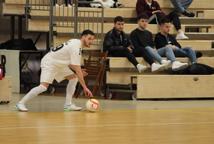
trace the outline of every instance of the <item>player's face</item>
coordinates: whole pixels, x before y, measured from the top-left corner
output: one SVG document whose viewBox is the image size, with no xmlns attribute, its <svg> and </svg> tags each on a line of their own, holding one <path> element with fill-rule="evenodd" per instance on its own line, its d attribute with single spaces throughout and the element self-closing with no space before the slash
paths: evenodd
<svg viewBox="0 0 214 144">
<path fill-rule="evenodd" d="M 118 31 L 122 32 L 124 28 L 124 22 L 117 21 L 114 25 L 114 28 Z"/>
<path fill-rule="evenodd" d="M 84 46 L 86 47 L 90 47 L 90 46 L 93 42 L 95 38 L 95 36 L 89 34 L 84 36 L 83 35 Z"/>
<path fill-rule="evenodd" d="M 138 22 L 139 27 L 143 29 L 146 29 L 148 24 L 148 20 L 146 19 L 140 19 Z"/>
<path fill-rule="evenodd" d="M 170 32 L 171 28 L 171 23 L 164 23 L 166 24 L 162 24 L 160 27 L 160 30 L 165 33 L 168 34 Z"/>
</svg>

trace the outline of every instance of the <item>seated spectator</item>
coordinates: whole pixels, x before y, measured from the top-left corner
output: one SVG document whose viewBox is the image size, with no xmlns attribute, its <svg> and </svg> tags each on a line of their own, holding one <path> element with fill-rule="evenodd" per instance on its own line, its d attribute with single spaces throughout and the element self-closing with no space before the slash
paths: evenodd
<svg viewBox="0 0 214 144">
<path fill-rule="evenodd" d="M 137 14 L 138 16 L 142 14 L 143 13 L 147 14 L 150 18 L 151 17 L 155 16 L 157 20 L 157 23 L 159 23 L 160 19 L 162 19 L 164 17 L 168 18 L 173 24 L 176 29 L 178 33 L 176 37 L 176 39 L 188 39 L 188 38 L 184 33 L 181 28 L 181 25 L 180 20 L 178 14 L 174 11 L 170 13 L 167 15 L 162 11 L 158 2 L 154 0 L 137 0 L 136 8 Z"/>
<path fill-rule="evenodd" d="M 147 55 L 150 54 L 148 55 L 152 56 L 153 61 L 157 61 L 159 63 L 152 63 L 152 71 L 156 71 L 159 69 L 161 69 L 167 67 L 172 63 L 172 70 L 177 70 L 187 66 L 189 64 L 185 63 L 182 63 L 176 60 L 175 56 L 171 48 L 166 47 L 158 50 L 154 49 L 154 43 L 152 35 L 152 33 L 146 29 L 148 25 L 148 16 L 144 14 L 143 14 L 139 16 L 138 17 L 138 28 L 137 28 L 133 31 L 131 33 L 130 37 L 135 49 L 133 50 L 137 53 L 146 55 L 144 54 L 147 54 L 144 52 L 148 52 Z M 162 60 L 164 59 L 160 56 L 162 55 L 166 56 L 168 60 Z"/>
<path fill-rule="evenodd" d="M 189 7 L 193 0 L 171 0 L 171 2 L 175 8 L 175 10 L 179 13 L 183 14 L 185 16 L 189 17 L 193 17 L 196 15 L 194 13 L 187 10 L 188 6 Z"/>
<path fill-rule="evenodd" d="M 121 4 L 116 0 L 92 0 L 95 2 L 99 2 L 99 3 L 96 4 L 97 3 L 92 3 L 90 4 L 92 8 L 93 7 L 100 7 L 109 8 L 115 8 L 120 7 L 123 5 Z M 100 5 L 102 4 L 103 5 L 102 6 Z M 102 3 L 100 4 L 98 4 L 100 3 Z"/>
<path fill-rule="evenodd" d="M 160 22 L 160 31 L 155 37 L 155 44 L 157 49 L 164 48 L 162 47 L 167 47 L 172 49 L 175 55 L 175 56 L 182 57 L 188 57 L 190 60 L 192 64 L 197 62 L 196 53 L 192 48 L 188 47 L 186 47 L 182 48 L 181 46 L 173 36 L 169 34 L 171 26 L 171 24 L 169 20 L 167 19 L 162 19 Z"/>
<path fill-rule="evenodd" d="M 124 32 L 123 30 L 124 28 L 124 19 L 120 16 L 116 16 L 114 20 L 114 28 L 108 32 L 105 36 L 103 45 L 104 51 L 107 51 L 109 56 L 116 57 L 127 57 L 128 60 L 136 67 L 139 72 L 140 73 L 146 69 L 147 67 L 143 65 L 138 63 L 134 55 L 133 54 L 133 48 L 128 37 Z"/>
</svg>

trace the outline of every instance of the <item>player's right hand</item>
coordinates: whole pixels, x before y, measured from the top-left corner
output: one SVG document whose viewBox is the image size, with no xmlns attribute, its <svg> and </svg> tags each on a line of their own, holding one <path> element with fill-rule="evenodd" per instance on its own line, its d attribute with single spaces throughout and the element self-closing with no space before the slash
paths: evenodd
<svg viewBox="0 0 214 144">
<path fill-rule="evenodd" d="M 87 88 L 84 88 L 84 92 L 85 96 L 90 97 L 90 98 L 94 96 L 93 95 L 91 91 Z"/>
</svg>

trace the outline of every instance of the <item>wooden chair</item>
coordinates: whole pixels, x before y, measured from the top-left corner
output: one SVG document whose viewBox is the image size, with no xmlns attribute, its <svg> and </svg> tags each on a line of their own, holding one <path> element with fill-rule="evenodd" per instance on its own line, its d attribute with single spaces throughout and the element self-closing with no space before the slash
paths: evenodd
<svg viewBox="0 0 214 144">
<path fill-rule="evenodd" d="M 88 85 L 92 85 L 92 91 L 93 95 L 100 94 L 101 94 L 101 89 L 103 85 L 104 87 L 104 78 L 106 66 L 106 61 L 107 53 L 101 52 L 89 52 L 89 54 L 88 59 L 85 59 L 84 62 L 84 69 L 85 67 L 86 71 L 88 74 L 85 78 L 86 84 Z M 76 97 L 78 97 L 80 95 L 81 91 L 81 87 L 82 86 L 78 85 L 77 90 L 75 96 Z"/>
</svg>

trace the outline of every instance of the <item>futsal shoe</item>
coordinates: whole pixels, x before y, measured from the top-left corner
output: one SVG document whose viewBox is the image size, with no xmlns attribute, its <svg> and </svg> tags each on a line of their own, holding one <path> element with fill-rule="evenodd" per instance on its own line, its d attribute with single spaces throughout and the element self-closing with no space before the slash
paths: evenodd
<svg viewBox="0 0 214 144">
<path fill-rule="evenodd" d="M 79 107 L 74 104 L 69 104 L 71 105 L 65 105 L 64 107 L 64 111 L 78 111 L 82 110 L 82 107 Z"/>
<path fill-rule="evenodd" d="M 21 103 L 17 103 L 16 105 L 16 109 L 19 111 L 23 112 L 27 112 L 28 110 L 25 105 Z"/>
</svg>

